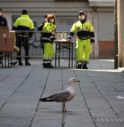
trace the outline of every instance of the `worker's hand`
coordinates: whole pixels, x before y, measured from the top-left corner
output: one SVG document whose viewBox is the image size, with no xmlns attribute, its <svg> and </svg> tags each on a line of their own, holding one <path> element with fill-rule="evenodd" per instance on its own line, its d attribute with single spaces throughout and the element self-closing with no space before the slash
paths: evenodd
<svg viewBox="0 0 124 127">
<path fill-rule="evenodd" d="M 94 39 L 91 39 L 91 43 L 95 43 Z"/>
<path fill-rule="evenodd" d="M 69 35 L 68 34 L 67 40 L 70 41 L 72 40 L 72 37 Z"/>
</svg>

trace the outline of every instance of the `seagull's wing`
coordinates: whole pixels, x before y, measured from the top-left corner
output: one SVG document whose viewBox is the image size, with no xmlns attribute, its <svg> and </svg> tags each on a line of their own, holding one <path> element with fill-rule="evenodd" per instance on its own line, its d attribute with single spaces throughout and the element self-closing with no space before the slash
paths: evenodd
<svg viewBox="0 0 124 127">
<path fill-rule="evenodd" d="M 45 102 L 50 101 L 63 102 L 67 101 L 68 99 L 71 95 L 71 93 L 70 92 L 66 90 L 67 91 L 64 91 L 57 93 L 45 98 L 41 98 L 40 101 L 47 101 Z"/>
</svg>

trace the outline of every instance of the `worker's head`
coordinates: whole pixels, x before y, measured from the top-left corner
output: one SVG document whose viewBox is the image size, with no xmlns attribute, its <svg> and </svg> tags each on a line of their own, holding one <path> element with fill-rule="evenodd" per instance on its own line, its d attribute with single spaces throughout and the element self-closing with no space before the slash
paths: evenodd
<svg viewBox="0 0 124 127">
<path fill-rule="evenodd" d="M 51 23 L 55 23 L 55 15 L 51 14 L 48 14 L 47 17 L 47 21 Z"/>
<path fill-rule="evenodd" d="M 3 11 L 1 7 L 0 10 L 0 16 L 3 15 Z"/>
<path fill-rule="evenodd" d="M 28 11 L 24 9 L 24 11 L 23 9 L 21 13 L 24 15 L 27 15 L 28 13 Z"/>
<path fill-rule="evenodd" d="M 87 19 L 87 12 L 85 11 L 80 11 L 79 14 L 79 19 L 81 22 L 85 22 Z"/>
</svg>

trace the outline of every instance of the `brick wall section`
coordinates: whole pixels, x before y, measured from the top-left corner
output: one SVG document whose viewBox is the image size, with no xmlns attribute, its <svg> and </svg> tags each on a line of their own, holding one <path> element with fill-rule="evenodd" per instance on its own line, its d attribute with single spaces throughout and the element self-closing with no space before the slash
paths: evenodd
<svg viewBox="0 0 124 127">
<path fill-rule="evenodd" d="M 114 58 L 114 41 L 99 41 L 99 58 Z"/>
</svg>

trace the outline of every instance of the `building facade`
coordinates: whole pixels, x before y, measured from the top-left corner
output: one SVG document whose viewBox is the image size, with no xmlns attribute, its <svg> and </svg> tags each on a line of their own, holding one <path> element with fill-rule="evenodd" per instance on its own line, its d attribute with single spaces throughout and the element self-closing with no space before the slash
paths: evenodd
<svg viewBox="0 0 124 127">
<path fill-rule="evenodd" d="M 7 17 L 10 29 L 12 28 L 12 25 L 17 16 L 19 16 L 22 9 L 27 9 L 34 22 L 36 22 L 38 27 L 42 22 L 43 20 L 43 16 L 48 13 L 54 13 L 56 16 L 57 31 L 60 32 L 68 32 L 75 21 L 78 20 L 78 12 L 81 10 L 85 10 L 89 12 L 88 14 L 89 21 L 90 19 L 95 28 L 95 44 L 93 44 L 93 50 L 92 57 L 95 58 L 113 58 L 114 52 L 114 0 L 65 0 L 16 0 L 0 0 L 0 7 L 4 9 L 6 13 L 5 14 L 6 18 Z"/>
</svg>

